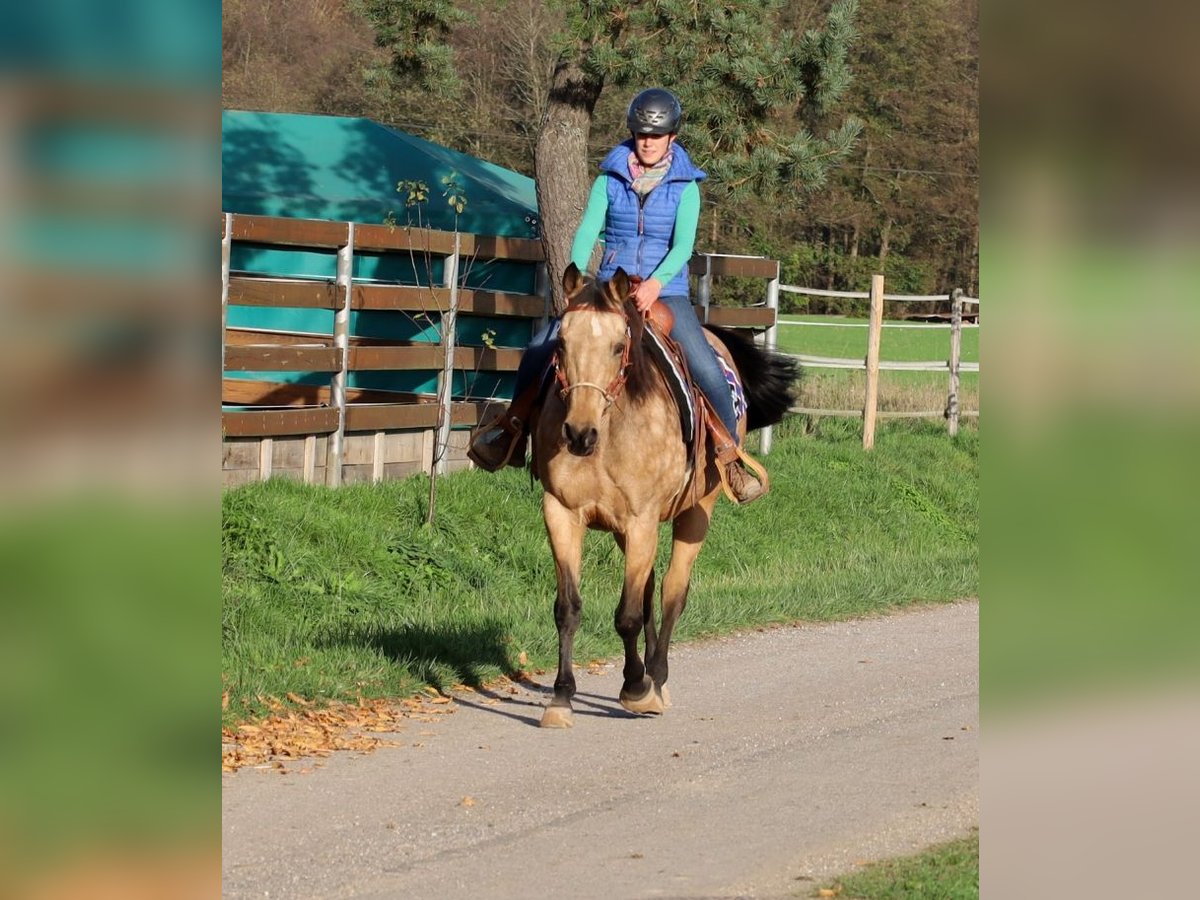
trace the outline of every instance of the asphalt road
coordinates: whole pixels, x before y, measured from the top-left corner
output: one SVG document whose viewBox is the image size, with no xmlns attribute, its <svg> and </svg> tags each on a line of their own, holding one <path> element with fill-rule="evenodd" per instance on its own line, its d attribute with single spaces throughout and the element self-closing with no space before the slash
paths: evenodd
<svg viewBox="0 0 1200 900">
<path fill-rule="evenodd" d="M 232 898 L 664 898 L 793 897 L 865 861 L 915 852 L 925 846 L 967 834 L 978 821 L 978 603 L 969 601 L 844 623 L 782 627 L 672 648 L 670 709 L 661 717 L 632 717 L 617 704 L 619 664 L 579 673 L 574 729 L 536 728 L 554 672 L 530 684 L 458 696 L 455 712 L 432 723 L 413 722 L 392 738 L 400 745 L 365 754 L 337 753 L 307 774 L 248 769 L 223 776 L 223 895 Z"/>
</svg>

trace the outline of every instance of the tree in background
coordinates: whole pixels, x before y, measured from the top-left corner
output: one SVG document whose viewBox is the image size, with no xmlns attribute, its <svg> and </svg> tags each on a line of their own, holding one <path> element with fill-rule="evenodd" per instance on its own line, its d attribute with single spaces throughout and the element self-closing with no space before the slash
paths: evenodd
<svg viewBox="0 0 1200 900">
<path fill-rule="evenodd" d="M 588 169 L 588 140 L 597 103 L 606 85 L 628 92 L 651 86 L 667 86 L 678 94 L 686 112 L 681 137 L 698 164 L 711 173 L 708 189 L 730 200 L 747 195 L 774 195 L 783 190 L 812 190 L 824 183 L 829 168 L 848 155 L 861 126 L 852 117 L 817 134 L 851 81 L 846 63 L 857 0 L 835 0 L 821 28 L 808 28 L 801 34 L 779 26 L 780 0 L 742 0 L 721 4 L 697 4 L 687 0 L 634 4 L 618 0 L 587 0 L 567 4 L 567 17 L 535 153 L 538 200 L 547 260 L 551 271 L 563 271 L 569 260 L 571 238 L 582 214 L 593 173 Z M 555 306 L 561 306 L 560 287 L 555 280 Z"/>
<path fill-rule="evenodd" d="M 882 270 L 896 291 L 939 292 L 956 286 L 977 292 L 977 34 L 978 0 L 925 0 L 860 6 L 849 32 L 851 5 L 808 0 L 785 4 L 760 0 L 693 5 L 676 0 L 624 4 L 594 0 L 281 0 L 227 0 L 223 8 L 223 98 L 225 107 L 366 116 L 533 176 L 539 139 L 543 150 L 537 166 L 546 237 L 565 247 L 577 223 L 596 163 L 623 133 L 625 104 L 638 89 L 657 84 L 676 90 L 685 104 L 683 140 L 708 172 L 697 248 L 716 252 L 759 253 L 781 259 L 786 282 L 863 290 L 872 272 Z M 840 162 L 849 112 L 864 123 L 860 138 Z M 717 299 L 746 299 L 730 278 L 720 280 Z"/>
</svg>

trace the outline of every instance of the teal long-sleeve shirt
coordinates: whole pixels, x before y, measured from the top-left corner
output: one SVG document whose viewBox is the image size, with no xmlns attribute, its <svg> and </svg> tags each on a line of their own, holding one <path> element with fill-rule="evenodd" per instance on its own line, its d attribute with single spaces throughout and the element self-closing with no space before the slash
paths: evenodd
<svg viewBox="0 0 1200 900">
<path fill-rule="evenodd" d="M 666 286 L 688 263 L 693 253 L 700 210 L 700 192 L 697 183 L 691 182 L 682 192 L 676 214 L 671 247 L 668 254 L 650 276 Z M 608 209 L 607 186 L 608 175 L 602 174 L 594 181 L 582 220 L 575 234 L 571 254 L 572 261 L 581 272 L 586 272 L 593 249 L 604 227 Z"/>
</svg>

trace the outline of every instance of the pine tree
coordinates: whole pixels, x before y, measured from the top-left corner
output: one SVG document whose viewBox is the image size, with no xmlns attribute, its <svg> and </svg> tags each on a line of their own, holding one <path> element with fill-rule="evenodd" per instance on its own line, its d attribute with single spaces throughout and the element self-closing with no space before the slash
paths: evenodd
<svg viewBox="0 0 1200 900">
<path fill-rule="evenodd" d="M 699 165 L 711 174 L 706 189 L 726 198 L 752 194 L 771 196 L 784 189 L 814 189 L 824 184 L 829 167 L 847 156 L 861 127 L 852 117 L 818 134 L 850 83 L 847 53 L 853 37 L 857 0 L 835 0 L 821 28 L 797 32 L 780 27 L 782 0 L 733 0 L 720 4 L 700 4 L 687 0 L 669 0 L 632 4 L 624 0 L 585 0 L 567 4 L 567 24 L 536 149 L 537 189 L 544 245 L 551 272 L 564 271 L 593 174 L 588 168 L 587 142 L 597 102 L 606 86 L 632 93 L 649 86 L 664 86 L 678 94 L 685 111 L 681 139 Z"/>
</svg>

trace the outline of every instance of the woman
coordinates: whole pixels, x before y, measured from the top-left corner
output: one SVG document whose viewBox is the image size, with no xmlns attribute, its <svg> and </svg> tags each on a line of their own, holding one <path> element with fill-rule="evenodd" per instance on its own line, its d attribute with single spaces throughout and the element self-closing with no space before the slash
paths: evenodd
<svg viewBox="0 0 1200 900">
<path fill-rule="evenodd" d="M 729 388 L 715 352 L 708 343 L 689 300 L 688 263 L 692 256 L 700 209 L 699 182 L 706 177 L 676 140 L 682 114 L 678 99 L 668 90 L 653 87 L 638 94 L 630 104 L 626 119 L 632 138 L 615 147 L 602 162 L 572 246 L 572 260 L 581 271 L 586 271 L 596 240 L 604 233 L 604 251 L 596 278 L 607 282 L 619 268 L 641 278 L 632 298 L 639 311 L 646 313 L 656 301 L 667 304 L 675 320 L 670 336 L 683 348 L 692 377 L 720 419 L 721 428 L 714 427 L 714 446 L 730 487 L 740 504 L 762 495 L 762 485 L 744 468 L 737 454 L 737 421 Z M 536 378 L 549 363 L 557 338 L 557 319 L 535 337 L 526 350 L 518 370 L 513 403 L 503 417 L 479 430 L 468 453 L 479 466 L 494 472 L 517 454 L 514 464 L 523 464 L 525 423 L 537 392 Z"/>
</svg>

